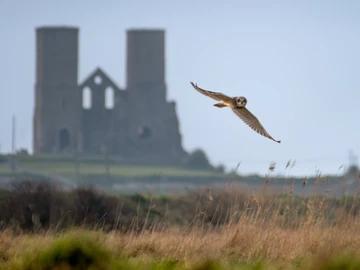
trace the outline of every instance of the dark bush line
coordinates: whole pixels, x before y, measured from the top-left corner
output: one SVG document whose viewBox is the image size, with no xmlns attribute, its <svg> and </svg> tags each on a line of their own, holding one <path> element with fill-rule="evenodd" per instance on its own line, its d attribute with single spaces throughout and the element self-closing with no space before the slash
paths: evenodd
<svg viewBox="0 0 360 270">
<path fill-rule="evenodd" d="M 263 219 L 270 219 L 274 217 L 274 213 L 280 217 L 279 226 L 294 227 L 299 226 L 309 212 L 314 213 L 321 219 L 325 216 L 330 225 L 345 220 L 344 216 L 352 218 L 358 214 L 360 203 L 359 198 L 328 198 L 322 196 L 303 198 L 295 196 L 285 195 L 278 196 L 270 195 L 259 197 L 240 191 L 222 191 L 212 194 L 206 190 L 191 192 L 183 196 L 171 197 L 134 194 L 135 195 L 112 195 L 101 192 L 93 187 L 81 187 L 71 191 L 65 191 L 48 182 L 17 181 L 12 183 L 10 190 L 0 190 L 0 229 L 11 228 L 24 232 L 29 232 L 41 229 L 59 230 L 79 226 L 92 229 L 117 230 L 125 232 L 139 232 L 144 229 L 163 230 L 172 225 L 185 226 L 207 226 L 214 227 L 236 221 L 242 216 L 253 217 L 259 216 Z"/>
<path fill-rule="evenodd" d="M 62 229 L 74 226 L 80 226 L 90 228 L 103 228 L 107 230 L 138 231 L 156 226 L 156 228 L 164 228 L 168 225 L 175 224 L 185 225 L 191 223 L 197 211 L 194 207 L 199 202 L 197 193 L 187 195 L 187 199 L 181 198 L 170 200 L 165 197 L 153 198 L 139 194 L 115 196 L 103 193 L 91 186 L 78 188 L 71 191 L 65 191 L 49 182 L 29 181 L 16 181 L 11 184 L 11 188 L 7 190 L 0 190 L 0 229 L 12 227 L 22 231 L 29 232 L 37 228 L 48 229 Z M 207 198 L 199 199 L 205 202 Z"/>
</svg>

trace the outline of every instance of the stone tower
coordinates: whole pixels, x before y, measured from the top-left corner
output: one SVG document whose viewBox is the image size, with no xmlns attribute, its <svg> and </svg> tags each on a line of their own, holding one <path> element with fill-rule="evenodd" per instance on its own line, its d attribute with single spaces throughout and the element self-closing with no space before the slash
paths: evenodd
<svg viewBox="0 0 360 270">
<path fill-rule="evenodd" d="M 137 89 L 142 90 L 142 88 L 157 87 L 163 87 L 161 92 L 166 94 L 165 87 L 165 31 L 163 30 L 152 29 L 148 30 L 137 29 L 127 30 L 127 53 L 126 64 L 127 74 L 126 79 L 127 89 Z M 166 95 L 162 95 L 164 99 L 166 99 Z M 147 92 L 151 91 L 149 88 Z"/>
<path fill-rule="evenodd" d="M 86 155 L 110 154 L 125 162 L 148 164 L 154 163 L 175 164 L 188 155 L 182 148 L 182 139 L 180 134 L 175 102 L 167 101 L 166 93 L 165 68 L 165 31 L 160 29 L 133 29 L 127 32 L 126 89 L 119 88 L 108 75 L 98 66 L 82 83 L 78 83 L 78 28 L 72 27 L 38 27 L 36 31 L 36 69 L 35 106 L 33 124 L 33 154 L 46 153 L 60 154 L 65 153 L 70 153 L 77 150 Z"/>
<path fill-rule="evenodd" d="M 81 92 L 78 91 L 78 28 L 70 27 L 41 27 L 36 29 L 36 73 L 35 96 L 35 107 L 33 125 L 33 149 L 35 154 L 40 153 L 62 153 L 71 152 L 81 144 Z"/>
<path fill-rule="evenodd" d="M 133 29 L 127 31 L 127 56 L 126 65 L 127 73 L 126 80 L 128 96 L 127 103 L 132 105 L 128 107 L 128 115 L 129 123 L 128 125 L 129 147 L 133 147 L 132 154 L 139 158 L 156 160 L 157 159 L 178 159 L 186 155 L 181 144 L 181 137 L 179 131 L 179 125 L 176 114 L 175 107 L 175 102 L 167 102 L 166 97 L 165 66 L 165 31 L 160 29 Z"/>
</svg>

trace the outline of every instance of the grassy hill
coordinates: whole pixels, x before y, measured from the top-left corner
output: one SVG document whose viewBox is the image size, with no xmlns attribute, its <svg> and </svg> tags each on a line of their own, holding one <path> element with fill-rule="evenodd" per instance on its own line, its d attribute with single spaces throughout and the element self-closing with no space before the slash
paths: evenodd
<svg viewBox="0 0 360 270">
<path fill-rule="evenodd" d="M 88 175 L 98 175 L 111 174 L 112 176 L 139 177 L 152 175 L 175 176 L 191 176 L 195 177 L 220 176 L 224 174 L 213 170 L 208 170 L 190 169 L 182 167 L 152 166 L 122 164 L 118 162 L 109 160 L 108 161 L 103 157 L 86 157 L 79 159 L 76 164 L 74 157 L 64 156 L 50 156 L 42 155 L 40 156 L 18 156 L 16 157 L 18 168 L 25 168 L 31 170 L 47 173 L 52 173 L 66 176 L 70 176 L 76 173 L 76 167 L 79 174 Z M 5 164 L 0 165 L 0 173 L 10 173 L 11 169 Z"/>
<path fill-rule="evenodd" d="M 224 179 L 227 175 L 214 169 L 190 169 L 185 167 L 140 165 L 128 164 L 114 159 L 105 159 L 105 157 L 82 157 L 76 160 L 72 156 L 30 155 L 18 155 L 15 157 L 16 163 L 16 175 L 20 178 L 24 178 L 24 173 L 27 177 L 30 175 L 37 180 L 44 177 L 49 180 L 68 185 L 92 185 L 106 189 L 113 189 L 115 185 L 123 185 L 122 189 L 126 189 L 130 184 L 134 183 L 139 185 L 131 188 L 140 189 L 142 184 L 151 182 L 159 179 L 167 181 L 181 183 L 199 181 L 198 183 Z M 10 162 L 0 164 L 0 175 L 11 175 L 12 171 L 10 166 Z M 11 161 L 10 156 L 6 160 Z"/>
<path fill-rule="evenodd" d="M 272 187 L 283 192 L 294 192 L 298 194 L 304 194 L 313 192 L 316 185 L 309 185 L 313 183 L 325 183 L 316 188 L 328 193 L 328 189 L 332 194 L 344 193 L 344 183 L 347 191 L 356 191 L 353 187 L 345 183 L 346 179 L 342 176 L 318 176 L 308 177 L 306 180 L 308 184 L 304 186 L 304 178 L 284 177 L 280 176 L 275 173 L 271 173 L 270 179 L 266 179 L 266 172 L 262 175 L 234 175 L 234 173 L 223 173 L 214 169 L 191 169 L 186 167 L 153 166 L 126 164 L 113 158 L 106 160 L 105 157 L 80 157 L 76 163 L 74 157 L 70 156 L 33 155 L 17 155 L 16 160 L 17 176 L 22 179 L 30 177 L 35 180 L 41 180 L 45 179 L 70 187 L 81 185 L 92 185 L 104 190 L 111 191 L 115 190 L 127 193 L 132 193 L 149 188 L 159 193 L 178 192 L 205 186 L 210 187 L 219 187 L 234 179 L 239 186 L 252 189 L 256 188 L 263 187 L 265 183 L 269 182 Z M 12 172 L 9 163 L 0 163 L 0 176 L 11 176 Z"/>
</svg>

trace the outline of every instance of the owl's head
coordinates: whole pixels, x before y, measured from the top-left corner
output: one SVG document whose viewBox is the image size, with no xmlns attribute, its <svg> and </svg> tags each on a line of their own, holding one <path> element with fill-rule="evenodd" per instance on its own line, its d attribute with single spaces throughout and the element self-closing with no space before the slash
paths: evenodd
<svg viewBox="0 0 360 270">
<path fill-rule="evenodd" d="M 247 103 L 247 99 L 245 97 L 241 96 L 237 97 L 234 97 L 234 105 L 235 103 L 236 107 L 241 108 L 245 107 Z"/>
</svg>

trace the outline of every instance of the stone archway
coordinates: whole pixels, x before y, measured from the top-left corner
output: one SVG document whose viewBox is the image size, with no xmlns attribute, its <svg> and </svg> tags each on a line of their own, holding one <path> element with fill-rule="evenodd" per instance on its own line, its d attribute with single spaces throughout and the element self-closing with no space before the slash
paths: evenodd
<svg viewBox="0 0 360 270">
<path fill-rule="evenodd" d="M 152 136 L 152 132 L 151 128 L 146 125 L 142 126 L 140 126 L 138 130 L 138 134 L 139 138 L 144 140 L 145 139 L 150 139 Z"/>
<path fill-rule="evenodd" d="M 70 146 L 70 135 L 69 131 L 65 128 L 62 128 L 59 132 L 58 136 L 59 148 L 60 151 L 63 151 Z"/>
</svg>

